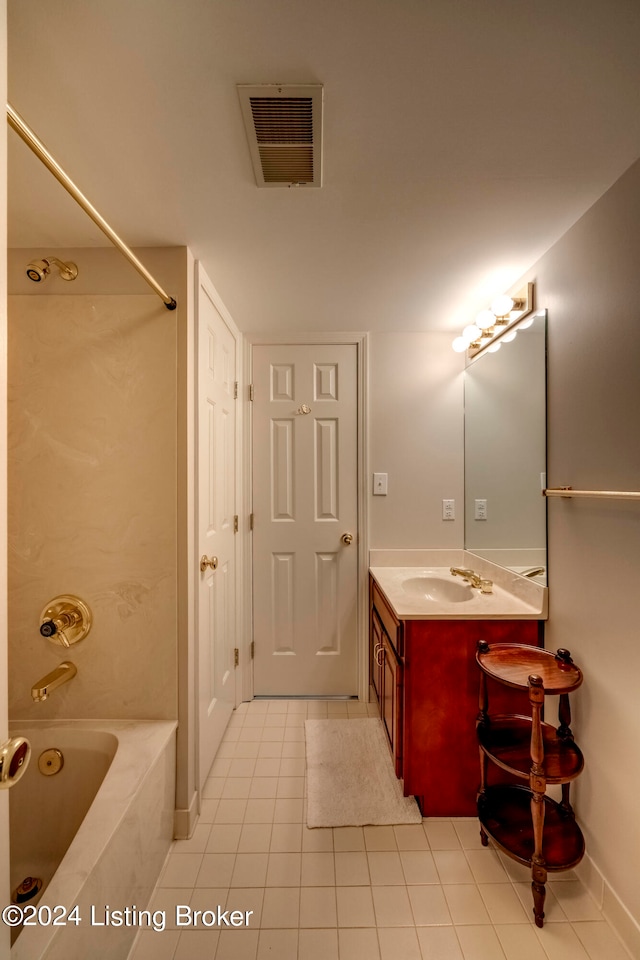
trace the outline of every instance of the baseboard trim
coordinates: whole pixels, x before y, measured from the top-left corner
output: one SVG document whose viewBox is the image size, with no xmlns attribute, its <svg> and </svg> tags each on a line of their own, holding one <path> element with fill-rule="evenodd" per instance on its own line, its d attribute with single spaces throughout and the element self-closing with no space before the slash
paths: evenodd
<svg viewBox="0 0 640 960">
<path fill-rule="evenodd" d="M 584 858 L 575 870 L 576 874 L 599 906 L 603 916 L 613 928 L 633 957 L 640 957 L 640 925 L 634 918 L 589 855 L 585 854 Z"/>
<path fill-rule="evenodd" d="M 199 817 L 198 793 L 194 791 L 189 808 L 179 808 L 174 811 L 174 839 L 181 840 L 189 839 L 192 835 Z"/>
</svg>

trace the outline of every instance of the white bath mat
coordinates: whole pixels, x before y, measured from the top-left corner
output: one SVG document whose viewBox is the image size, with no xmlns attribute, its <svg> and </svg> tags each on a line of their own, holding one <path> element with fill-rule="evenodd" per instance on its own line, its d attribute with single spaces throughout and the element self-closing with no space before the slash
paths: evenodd
<svg viewBox="0 0 640 960">
<path fill-rule="evenodd" d="M 421 823 L 422 818 L 414 797 L 403 797 L 400 781 L 396 778 L 384 731 L 378 718 L 346 720 L 305 720 L 305 729 L 308 787 L 307 827 L 323 827 Z"/>
</svg>

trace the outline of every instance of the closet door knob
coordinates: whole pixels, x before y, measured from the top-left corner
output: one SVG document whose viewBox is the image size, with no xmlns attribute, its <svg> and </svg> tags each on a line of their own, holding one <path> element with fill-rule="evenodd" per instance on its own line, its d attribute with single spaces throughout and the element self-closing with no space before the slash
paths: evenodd
<svg viewBox="0 0 640 960">
<path fill-rule="evenodd" d="M 353 541 L 353 535 L 347 532 L 343 534 L 341 538 L 342 542 L 346 545 L 350 545 Z"/>
<path fill-rule="evenodd" d="M 200 571 L 204 573 L 208 566 L 215 571 L 218 565 L 218 558 L 214 556 L 209 558 L 205 555 L 203 555 L 200 560 Z"/>
</svg>

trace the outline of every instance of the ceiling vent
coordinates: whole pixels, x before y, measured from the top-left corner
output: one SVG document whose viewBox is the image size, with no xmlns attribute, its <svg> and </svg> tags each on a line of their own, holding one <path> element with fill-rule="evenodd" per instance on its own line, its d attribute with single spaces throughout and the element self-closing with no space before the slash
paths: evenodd
<svg viewBox="0 0 640 960">
<path fill-rule="evenodd" d="M 323 88 L 320 84 L 284 85 L 263 84 L 259 85 L 237 85 L 257 184 L 260 187 L 320 187 L 322 183 L 322 116 Z"/>
</svg>

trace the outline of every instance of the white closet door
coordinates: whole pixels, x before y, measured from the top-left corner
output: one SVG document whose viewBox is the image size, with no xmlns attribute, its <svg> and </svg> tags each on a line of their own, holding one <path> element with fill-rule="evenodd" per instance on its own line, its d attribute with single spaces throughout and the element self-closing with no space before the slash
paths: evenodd
<svg viewBox="0 0 640 960">
<path fill-rule="evenodd" d="M 210 281 L 199 266 L 197 278 L 198 375 L 197 380 L 198 414 L 197 477 L 198 488 L 197 509 L 198 555 L 218 564 L 215 569 L 209 564 L 198 575 L 198 637 L 199 779 L 201 787 L 207 776 L 235 703 L 234 649 L 236 645 L 236 548 L 234 527 L 236 479 L 236 406 L 235 391 L 237 343 L 235 334 L 223 320 L 213 301 Z"/>
</svg>

